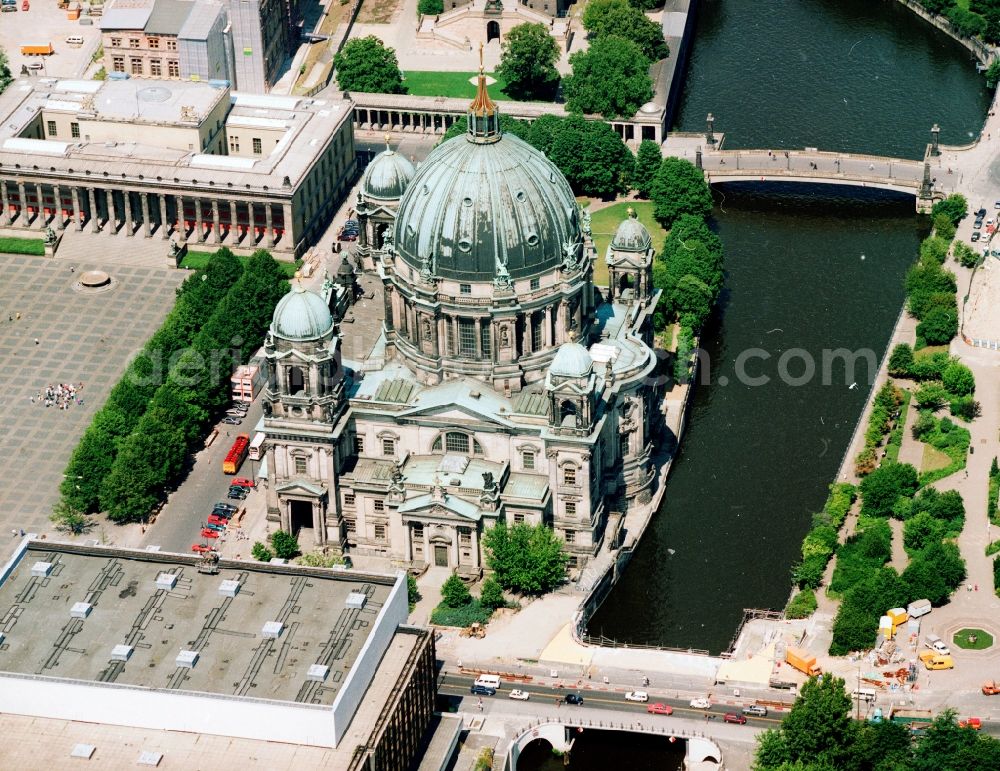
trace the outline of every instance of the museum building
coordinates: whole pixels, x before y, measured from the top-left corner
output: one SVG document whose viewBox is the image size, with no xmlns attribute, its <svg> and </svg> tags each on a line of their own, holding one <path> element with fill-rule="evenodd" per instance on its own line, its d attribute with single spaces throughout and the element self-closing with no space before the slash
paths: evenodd
<svg viewBox="0 0 1000 771">
<path fill-rule="evenodd" d="M 361 231 L 356 258 L 381 278 L 384 308 L 382 337 L 368 361 L 345 366 L 341 353 L 343 333 L 332 281 L 318 294 L 296 283 L 278 305 L 264 347 L 268 376 L 264 394 L 268 517 L 285 529 L 311 528 L 315 543 L 339 551 L 387 557 L 400 567 L 447 566 L 470 578 L 482 572 L 482 532 L 498 522 L 547 523 L 564 542 L 572 567 L 583 567 L 615 533 L 628 506 L 648 503 L 654 482 L 653 443 L 662 422 L 663 381 L 652 340 L 652 315 L 659 295 L 650 281 L 654 250 L 649 232 L 632 214 L 620 225 L 604 257 L 615 284 L 608 290 L 594 288 L 593 269 L 597 257 L 588 222 L 561 171 L 538 150 L 500 129 L 499 114 L 481 74 L 477 95 L 468 110 L 468 132 L 439 145 L 418 168 L 389 147 L 374 159 L 363 175 L 357 208 Z M 337 275 L 339 294 L 355 280 L 347 259 Z"/>
</svg>

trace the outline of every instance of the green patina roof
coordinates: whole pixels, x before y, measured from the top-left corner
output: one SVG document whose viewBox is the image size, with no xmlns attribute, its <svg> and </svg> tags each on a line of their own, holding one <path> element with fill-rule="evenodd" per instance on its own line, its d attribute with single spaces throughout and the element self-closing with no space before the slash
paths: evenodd
<svg viewBox="0 0 1000 771">
<path fill-rule="evenodd" d="M 403 404 L 407 404 L 415 386 L 414 382 L 399 378 L 383 382 L 378 388 L 373 398 L 376 401 L 389 402 Z"/>
<path fill-rule="evenodd" d="M 548 410 L 548 399 L 541 391 L 530 389 L 526 389 L 521 391 L 513 397 L 513 412 L 525 415 L 536 415 L 543 416 L 547 414 Z"/>
</svg>

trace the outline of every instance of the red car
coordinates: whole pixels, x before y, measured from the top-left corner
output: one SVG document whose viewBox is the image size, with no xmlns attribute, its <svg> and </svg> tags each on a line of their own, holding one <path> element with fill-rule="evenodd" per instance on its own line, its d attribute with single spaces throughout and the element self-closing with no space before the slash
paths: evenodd
<svg viewBox="0 0 1000 771">
<path fill-rule="evenodd" d="M 237 477 L 230 481 L 230 486 L 237 486 L 246 488 L 251 489 L 255 487 L 256 485 L 254 481 L 250 479 L 239 477 Z"/>
<path fill-rule="evenodd" d="M 22 7 L 22 11 L 27 11 L 30 9 L 29 0 L 23 0 Z"/>
<path fill-rule="evenodd" d="M 982 728 L 982 722 L 980 718 L 976 717 L 970 717 L 959 722 L 959 726 L 963 728 L 969 728 L 976 731 L 980 731 Z"/>
<path fill-rule="evenodd" d="M 219 537 L 219 532 L 208 528 L 203 528 L 201 531 L 201 536 L 205 538 L 209 538 L 216 539 Z"/>
<path fill-rule="evenodd" d="M 218 516 L 214 515 L 210 515 L 207 519 L 208 524 L 212 524 L 224 526 L 228 525 L 228 520 Z"/>
<path fill-rule="evenodd" d="M 742 725 L 747 723 L 747 719 L 744 715 L 736 713 L 725 713 L 723 720 L 727 723 L 733 723 Z"/>
<path fill-rule="evenodd" d="M 661 703 L 653 703 L 648 706 L 647 711 L 650 714 L 671 715 L 673 711 L 671 706 Z"/>
<path fill-rule="evenodd" d="M 212 547 L 207 544 L 200 543 L 196 543 L 192 545 L 191 550 L 193 552 L 202 554 L 207 553 L 214 551 L 213 547 Z"/>
</svg>

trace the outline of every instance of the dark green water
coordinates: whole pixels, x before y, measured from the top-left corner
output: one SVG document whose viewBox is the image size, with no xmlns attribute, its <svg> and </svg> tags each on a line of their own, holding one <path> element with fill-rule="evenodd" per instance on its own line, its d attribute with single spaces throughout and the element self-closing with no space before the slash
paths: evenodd
<svg viewBox="0 0 1000 771">
<path fill-rule="evenodd" d="M 622 734 L 599 730 L 585 731 L 576 736 L 568 765 L 564 765 L 563 758 L 552 756 L 550 744 L 543 741 L 537 741 L 527 746 L 519 758 L 517 771 L 581 771 L 605 771 L 619 766 L 626 757 L 623 753 L 623 743 L 627 743 L 627 762 L 630 771 L 678 771 L 683 768 L 685 744 L 682 740 L 671 744 L 666 737 L 640 733 Z"/>
<path fill-rule="evenodd" d="M 724 299 L 702 342 L 711 360 L 711 383 L 697 387 L 684 440 L 667 486 L 665 500 L 623 578 L 589 624 L 589 632 L 627 641 L 719 651 L 726 648 L 746 608 L 782 608 L 788 596 L 790 566 L 795 562 L 811 516 L 822 504 L 866 398 L 870 376 L 863 367 L 846 383 L 841 365 L 825 385 L 819 373 L 823 349 L 869 350 L 880 359 L 903 301 L 902 279 L 925 233 L 910 198 L 832 197 L 830 188 L 728 187 L 717 192 L 716 223 L 726 249 L 727 275 Z M 967 51 L 889 0 L 703 0 L 678 128 L 702 130 L 706 112 L 713 112 L 729 147 L 803 147 L 920 157 L 932 122 L 942 125 L 942 142 L 965 142 L 979 130 L 989 99 Z M 777 377 L 779 356 L 791 348 L 800 348 L 817 363 L 817 376 L 804 385 L 790 386 Z M 751 373 L 770 375 L 771 383 L 755 388 L 737 383 L 733 366 L 741 351 L 760 347 L 772 358 L 747 366 Z M 799 360 L 788 367 L 793 376 L 803 371 Z"/>
</svg>

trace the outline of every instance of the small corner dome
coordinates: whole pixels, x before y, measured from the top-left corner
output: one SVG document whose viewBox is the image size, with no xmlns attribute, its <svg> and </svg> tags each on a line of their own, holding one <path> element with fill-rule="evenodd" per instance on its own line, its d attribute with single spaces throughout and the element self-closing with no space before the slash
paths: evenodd
<svg viewBox="0 0 1000 771">
<path fill-rule="evenodd" d="M 651 101 L 644 104 L 640 107 L 640 112 L 648 114 L 654 114 L 658 112 L 662 109 L 662 106 L 654 102 Z"/>
<path fill-rule="evenodd" d="M 271 331 L 274 336 L 288 340 L 301 340 L 318 339 L 329 333 L 333 326 L 333 317 L 325 301 L 316 293 L 305 289 L 296 281 L 289 292 L 277 304 L 271 324 Z"/>
<path fill-rule="evenodd" d="M 549 370 L 550 375 L 561 377 L 576 378 L 588 376 L 591 372 L 593 367 L 593 360 L 587 349 L 581 343 L 571 341 L 562 344 L 558 349 Z"/>
<path fill-rule="evenodd" d="M 412 163 L 402 155 L 388 147 L 384 151 L 377 155 L 366 169 L 362 177 L 361 188 L 363 195 L 383 200 L 396 200 L 400 199 L 416 172 Z"/>
<path fill-rule="evenodd" d="M 649 231 L 636 217 L 630 209 L 629 216 L 620 224 L 612 240 L 611 246 L 612 250 L 643 252 L 650 248 L 652 241 Z"/>
</svg>

